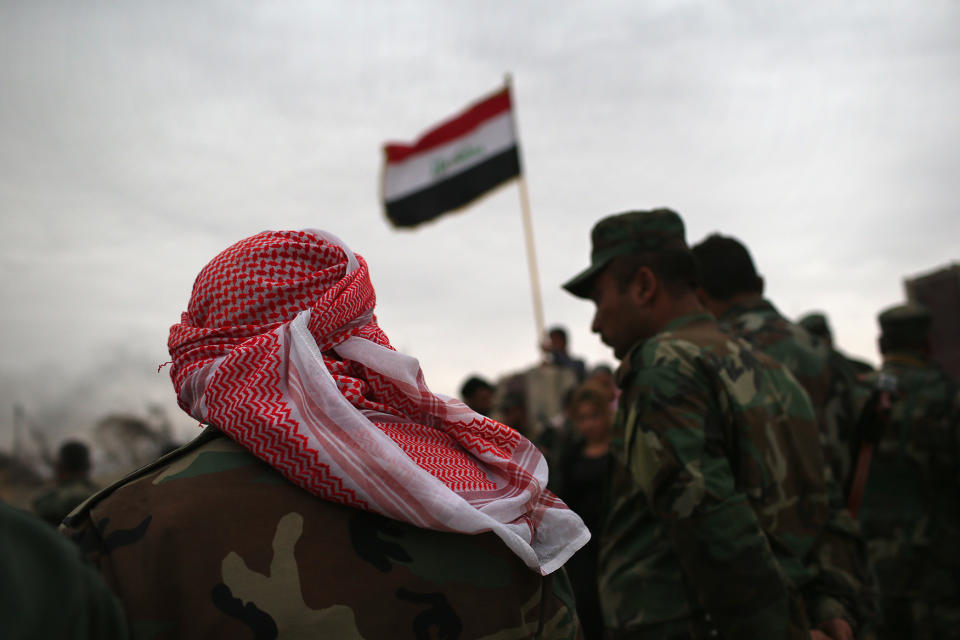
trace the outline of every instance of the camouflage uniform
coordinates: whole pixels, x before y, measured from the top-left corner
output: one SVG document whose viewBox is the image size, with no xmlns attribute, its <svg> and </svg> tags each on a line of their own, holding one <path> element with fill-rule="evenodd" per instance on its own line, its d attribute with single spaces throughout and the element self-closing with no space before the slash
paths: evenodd
<svg viewBox="0 0 960 640">
<path fill-rule="evenodd" d="M 50 639 L 65 640 L 123 640 L 129 637 L 123 613 L 119 603 L 96 571 L 83 563 L 78 549 L 60 536 L 49 526 L 35 516 L 0 502 L 0 637 L 4 640 Z"/>
<path fill-rule="evenodd" d="M 721 332 L 712 317 L 705 313 L 674 320 L 660 333 L 635 347 L 618 370 L 618 384 L 623 388 L 611 447 L 615 461 L 608 513 L 600 545 L 600 586 L 607 626 L 614 638 L 717 637 L 708 630 L 715 627 L 726 638 L 807 638 L 807 623 L 799 600 L 784 572 L 801 587 L 810 577 L 798 558 L 810 548 L 826 516 L 826 500 L 821 453 L 816 446 L 816 428 L 807 396 L 782 367 Z"/>
<path fill-rule="evenodd" d="M 850 369 L 831 358 L 831 350 L 825 343 L 809 334 L 806 330 L 786 319 L 768 300 L 760 299 L 753 302 L 735 305 L 725 312 L 719 320 L 724 328 L 746 339 L 756 347 L 788 368 L 809 394 L 821 428 L 821 439 L 830 469 L 839 489 L 850 474 L 852 456 L 851 445 L 855 438 L 854 430 L 859 410 L 856 393 L 855 376 Z"/>
<path fill-rule="evenodd" d="M 827 475 L 831 506 L 831 513 L 823 535 L 810 562 L 816 565 L 819 575 L 817 583 L 807 594 L 808 609 L 813 625 L 831 618 L 842 617 L 863 634 L 875 626 L 879 616 L 876 580 L 869 565 L 858 524 L 845 508 L 843 488 L 850 473 L 857 418 L 866 396 L 856 390 L 855 377 L 845 365 L 830 356 L 830 348 L 780 314 L 772 303 L 762 298 L 752 302 L 734 305 L 719 319 L 724 328 L 741 337 L 788 368 L 808 393 L 816 411 L 821 441 L 828 464 Z"/>
<path fill-rule="evenodd" d="M 696 259 L 685 242 L 683 221 L 670 209 L 622 213 L 602 219 L 592 229 L 591 265 L 562 286 L 574 295 L 592 299 L 596 307 L 592 328 L 622 361 L 618 376 L 621 395 L 611 443 L 613 458 L 607 511 L 600 541 L 600 588 L 608 630 L 612 638 L 808 638 L 808 623 L 797 590 L 813 577 L 800 560 L 811 548 L 826 519 L 827 503 L 823 458 L 810 399 L 785 368 L 723 332 L 711 316 L 700 309 L 692 290 L 697 277 Z"/>
<path fill-rule="evenodd" d="M 901 639 L 918 638 L 960 638 L 960 391 L 956 382 L 920 352 L 898 349 L 884 353 L 882 373 L 896 378 L 896 395 L 889 424 L 874 452 L 860 514 L 871 557 L 875 564 L 883 595 L 885 624 L 880 637 Z M 911 309 L 898 307 L 880 318 L 886 334 L 897 321 L 896 312 L 907 313 Z M 868 383 L 876 384 L 880 374 L 868 378 Z"/>
<path fill-rule="evenodd" d="M 259 638 L 310 637 L 351 638 L 576 638 L 579 630 L 568 581 L 562 570 L 545 577 L 529 569 L 493 533 L 471 536 L 427 530 L 319 499 L 286 481 L 279 473 L 210 427 L 194 441 L 96 495 L 67 518 L 64 530 L 95 562 L 122 601 L 136 638 Z"/>
</svg>

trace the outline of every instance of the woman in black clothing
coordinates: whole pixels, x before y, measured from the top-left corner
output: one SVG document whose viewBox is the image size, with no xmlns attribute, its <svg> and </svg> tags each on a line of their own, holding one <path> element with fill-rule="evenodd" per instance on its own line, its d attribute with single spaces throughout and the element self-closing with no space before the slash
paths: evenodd
<svg viewBox="0 0 960 640">
<path fill-rule="evenodd" d="M 579 514 L 593 535 L 589 543 L 571 558 L 565 565 L 575 593 L 578 613 L 586 640 L 598 640 L 603 638 L 603 625 L 597 589 L 597 570 L 598 536 L 601 524 L 603 497 L 609 458 L 609 445 L 612 422 L 611 393 L 608 389 L 594 382 L 586 382 L 575 390 L 571 403 L 571 412 L 578 434 L 567 451 L 561 454 L 558 472 L 557 494 L 575 511 Z"/>
</svg>

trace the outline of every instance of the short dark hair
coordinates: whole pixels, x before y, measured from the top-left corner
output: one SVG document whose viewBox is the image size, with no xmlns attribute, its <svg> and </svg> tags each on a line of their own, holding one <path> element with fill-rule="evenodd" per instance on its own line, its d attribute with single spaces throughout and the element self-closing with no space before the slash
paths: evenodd
<svg viewBox="0 0 960 640">
<path fill-rule="evenodd" d="M 89 449 L 84 443 L 77 441 L 66 441 L 60 448 L 58 454 L 58 466 L 63 472 L 72 473 L 86 473 L 90 468 L 90 460 Z"/>
<path fill-rule="evenodd" d="M 719 300 L 727 300 L 738 294 L 745 293 L 763 293 L 763 282 L 757 272 L 751 256 L 746 247 L 736 238 L 713 234 L 691 248 L 698 264 L 699 276 L 699 284 L 710 296 Z"/>
<path fill-rule="evenodd" d="M 490 383 L 478 376 L 471 376 L 461 385 L 460 394 L 461 398 L 466 399 L 471 397 L 478 391 L 482 389 L 487 389 L 493 392 L 494 388 Z"/>
<path fill-rule="evenodd" d="M 566 342 L 568 337 L 566 329 L 563 327 L 558 325 L 550 328 L 547 332 L 549 336 L 559 335 Z"/>
<path fill-rule="evenodd" d="M 653 271 L 667 291 L 675 295 L 691 290 L 697 286 L 697 265 L 693 253 L 686 247 L 678 247 L 615 257 L 608 267 L 618 287 L 622 291 L 631 283 L 641 267 L 647 267 Z"/>
</svg>

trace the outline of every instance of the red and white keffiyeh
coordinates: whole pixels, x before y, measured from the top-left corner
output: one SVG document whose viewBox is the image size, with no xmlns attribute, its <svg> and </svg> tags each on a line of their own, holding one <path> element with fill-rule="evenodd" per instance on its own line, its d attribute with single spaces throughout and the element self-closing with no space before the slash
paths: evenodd
<svg viewBox="0 0 960 640">
<path fill-rule="evenodd" d="M 197 420 L 214 425 L 298 485 L 324 499 L 378 513 L 425 528 L 466 533 L 494 532 L 528 565 L 545 575 L 557 569 L 590 538 L 580 518 L 546 489 L 547 464 L 538 450 L 515 430 L 476 413 L 457 400 L 432 393 L 426 385 L 417 359 L 395 352 L 373 316 L 375 297 L 365 261 L 334 235 L 317 230 L 265 232 L 240 241 L 213 259 L 197 276 L 188 308 L 170 331 L 171 375 L 180 406 Z"/>
</svg>

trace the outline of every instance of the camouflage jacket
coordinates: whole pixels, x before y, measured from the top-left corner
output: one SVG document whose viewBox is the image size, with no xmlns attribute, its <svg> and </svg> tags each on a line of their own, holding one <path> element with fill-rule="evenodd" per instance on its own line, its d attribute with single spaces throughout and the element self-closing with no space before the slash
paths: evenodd
<svg viewBox="0 0 960 640">
<path fill-rule="evenodd" d="M 828 346 L 799 326 L 789 321 L 766 299 L 754 302 L 736 305 L 723 314 L 719 320 L 724 328 L 741 337 L 789 369 L 808 393 L 813 404 L 821 431 L 821 441 L 837 490 L 842 487 L 850 474 L 854 433 L 857 418 L 864 399 L 859 394 L 854 371 L 839 353 L 836 358 Z M 833 498 L 840 499 L 839 493 Z"/>
<path fill-rule="evenodd" d="M 895 353 L 884 356 L 882 372 L 896 377 L 897 385 L 890 423 L 875 449 L 859 515 L 884 595 L 939 600 L 960 598 L 960 427 L 960 391 L 956 382 L 937 366 L 909 353 Z M 867 383 L 874 383 L 880 374 L 869 377 Z"/>
<path fill-rule="evenodd" d="M 59 536 L 53 528 L 35 516 L 0 502 L 0 637 L 4 640 L 125 640 L 129 635 L 121 606 L 96 570 L 84 563 L 76 546 Z"/>
<path fill-rule="evenodd" d="M 713 318 L 704 313 L 673 320 L 662 332 L 632 348 L 617 374 L 622 391 L 611 446 L 614 460 L 606 516 L 600 540 L 599 581 L 605 621 L 611 637 L 686 637 L 765 638 L 807 638 L 807 622 L 790 577 L 802 583 L 807 577 L 799 558 L 812 544 L 827 515 L 822 455 L 817 445 L 815 421 L 807 396 L 783 367 L 752 350 L 746 343 L 721 332 Z"/>
<path fill-rule="evenodd" d="M 543 577 L 528 568 L 493 533 L 472 536 L 427 530 L 322 500 L 295 486 L 219 432 L 209 427 L 196 440 L 96 495 L 66 518 L 64 531 L 91 557 L 124 605 L 135 638 L 270 638 L 303 637 L 356 638 L 577 638 L 579 631 L 569 584 L 563 571 Z"/>
<path fill-rule="evenodd" d="M 879 604 L 876 584 L 858 525 L 846 509 L 843 488 L 850 472 L 857 417 L 867 396 L 858 390 L 855 376 L 841 358 L 833 357 L 829 348 L 802 328 L 788 320 L 766 299 L 738 305 L 727 310 L 720 319 L 723 328 L 747 340 L 756 348 L 788 368 L 811 397 L 820 430 L 820 440 L 828 466 L 827 481 L 831 510 L 827 525 L 809 561 L 818 575 L 817 584 L 810 587 L 805 595 L 811 620 L 815 624 L 831 618 L 844 617 L 856 628 L 873 626 L 877 621 Z"/>
</svg>

